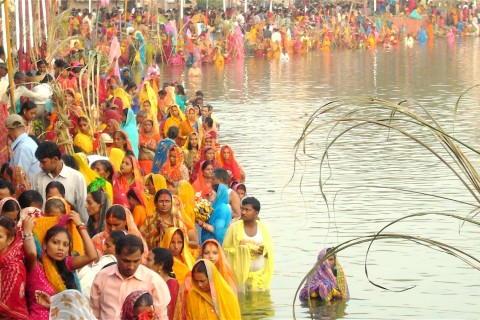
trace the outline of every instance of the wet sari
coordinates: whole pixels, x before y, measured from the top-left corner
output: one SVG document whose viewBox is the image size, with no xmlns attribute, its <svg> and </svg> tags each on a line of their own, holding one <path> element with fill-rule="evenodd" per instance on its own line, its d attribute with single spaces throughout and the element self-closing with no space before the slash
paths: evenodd
<svg viewBox="0 0 480 320">
<path fill-rule="evenodd" d="M 326 301 L 330 301 L 334 299 L 333 295 L 334 291 L 339 291 L 343 300 L 349 300 L 349 293 L 345 275 L 337 257 L 336 260 L 336 265 L 332 270 L 328 265 L 326 260 L 318 266 L 314 274 L 307 279 L 300 293 L 300 299 L 304 301 L 308 299 L 309 295 L 313 298 L 319 298 Z M 327 253 L 327 248 L 320 250 L 317 260 L 321 260 Z"/>
<path fill-rule="evenodd" d="M 176 157 L 176 161 L 173 166 L 168 158 L 166 162 L 165 162 L 160 171 L 160 172 L 165 178 L 169 187 L 175 187 L 178 182 L 182 180 L 188 180 L 189 176 L 188 171 L 183 162 L 184 158 L 184 154 L 180 148 L 176 145 L 172 145 L 168 151 L 174 150 Z"/>
<path fill-rule="evenodd" d="M 6 251 L 0 255 L 0 314 L 12 319 L 29 319 L 29 312 L 27 308 L 25 287 L 26 285 L 26 269 L 23 262 L 24 256 L 24 250 L 20 232 L 18 232 L 14 241 Z"/>
<path fill-rule="evenodd" d="M 125 230 L 128 234 L 132 234 L 136 236 L 141 239 L 144 246 L 144 252 L 142 256 L 142 260 L 145 261 L 147 257 L 148 253 L 148 248 L 140 232 L 135 224 L 133 216 L 128 208 L 124 207 L 126 214 L 126 230 Z M 92 241 L 96 249 L 100 258 L 104 255 L 104 246 L 106 239 L 110 237 L 110 233 L 111 231 L 106 223 L 107 219 L 106 217 L 104 225 L 106 226 L 103 232 L 99 233 L 92 238 Z"/>
<path fill-rule="evenodd" d="M 235 275 L 238 293 L 268 291 L 270 288 L 270 283 L 274 270 L 274 256 L 273 245 L 269 230 L 261 221 L 257 221 L 257 233 L 261 232 L 262 237 L 263 253 L 265 260 L 263 267 L 255 271 L 251 271 L 251 263 L 253 259 L 257 258 L 257 255 L 253 254 L 251 250 L 258 250 L 259 244 L 248 243 L 246 244 L 241 244 L 245 237 L 244 224 L 243 219 L 232 223 L 228 229 L 224 239 L 223 246 L 228 261 Z"/>
<path fill-rule="evenodd" d="M 241 314 L 240 309 L 236 295 L 213 264 L 213 263 L 208 260 L 203 259 L 198 262 L 203 261 L 206 265 L 208 281 L 209 279 L 210 292 L 204 292 L 194 281 L 192 287 L 188 294 L 186 301 L 186 319 L 193 319 L 241 319 Z"/>
<path fill-rule="evenodd" d="M 184 245 L 181 254 L 181 260 L 174 256 L 174 261 L 173 270 L 176 278 L 180 285 L 182 285 L 184 281 L 186 276 L 191 270 L 195 262 L 195 259 L 188 248 L 188 241 L 185 232 L 182 230 L 184 237 L 183 241 Z M 169 249 L 172 238 L 175 232 L 181 229 L 174 227 L 168 228 L 161 242 L 160 247 L 163 248 Z"/>
<path fill-rule="evenodd" d="M 139 137 L 134 113 L 132 109 L 128 109 L 128 111 L 127 118 L 125 122 L 121 124 L 120 128 L 126 132 L 127 134 L 128 140 L 130 141 L 132 148 L 132 150 L 136 158 L 138 159 L 139 153 L 138 143 L 139 141 Z"/>
</svg>

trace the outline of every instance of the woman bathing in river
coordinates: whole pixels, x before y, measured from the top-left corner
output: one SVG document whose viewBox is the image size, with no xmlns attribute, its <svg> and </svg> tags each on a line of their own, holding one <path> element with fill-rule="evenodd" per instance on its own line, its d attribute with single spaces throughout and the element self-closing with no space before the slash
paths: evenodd
<svg viewBox="0 0 480 320">
<path fill-rule="evenodd" d="M 339 300 L 349 300 L 349 293 L 345 275 L 336 255 L 329 256 L 330 257 L 317 267 L 317 269 L 311 278 L 308 278 L 303 288 L 300 293 L 300 299 L 305 302 L 310 294 L 310 298 L 319 298 L 326 301 Z M 318 261 L 331 251 L 331 248 L 326 248 L 321 250 L 318 256 Z"/>
</svg>

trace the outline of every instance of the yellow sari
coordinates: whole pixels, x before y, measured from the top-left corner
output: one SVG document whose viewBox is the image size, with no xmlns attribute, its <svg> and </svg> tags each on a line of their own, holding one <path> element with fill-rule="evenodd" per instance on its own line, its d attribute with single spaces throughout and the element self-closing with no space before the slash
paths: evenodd
<svg viewBox="0 0 480 320">
<path fill-rule="evenodd" d="M 210 292 L 205 292 L 199 288 L 197 284 L 193 280 L 193 285 L 187 296 L 186 303 L 186 319 L 205 319 L 220 320 L 241 319 L 241 314 L 239 304 L 236 296 L 230 287 L 213 264 L 213 263 L 208 260 L 199 260 L 196 264 L 203 262 L 205 264 L 210 287 Z"/>
<path fill-rule="evenodd" d="M 185 216 L 184 220 L 189 221 L 195 222 L 195 215 L 194 211 L 195 203 L 195 192 L 191 184 L 186 180 L 180 180 L 177 185 L 177 192 L 180 199 L 183 205 Z"/>
<path fill-rule="evenodd" d="M 78 147 L 84 152 L 87 154 L 91 154 L 93 151 L 93 145 L 92 138 L 88 135 L 85 134 L 81 132 L 78 132 L 75 137 L 74 140 L 74 145 Z"/>
<path fill-rule="evenodd" d="M 165 122 L 164 129 L 164 137 L 167 137 L 167 133 L 169 128 L 173 126 L 175 126 L 179 128 L 182 121 L 186 119 L 182 111 L 179 106 L 175 105 L 173 105 L 169 107 L 168 113 L 168 117 Z M 171 113 L 171 108 L 176 107 L 179 113 L 179 117 L 174 117 Z"/>
<path fill-rule="evenodd" d="M 151 103 L 150 104 L 151 108 L 150 109 L 154 119 L 150 119 L 151 115 L 147 115 L 148 119 L 152 120 L 157 125 L 153 128 L 158 128 L 157 116 L 158 114 L 158 102 L 156 94 L 151 85 L 149 81 L 145 81 L 143 84 L 142 89 L 139 93 L 138 96 L 139 101 L 142 111 L 143 109 L 143 102 L 147 100 Z"/>
<path fill-rule="evenodd" d="M 151 176 L 153 181 L 155 192 L 157 192 L 162 189 L 167 189 L 167 186 L 165 178 L 160 174 L 151 174 L 153 173 L 146 175 L 144 178 L 144 185 L 146 185 L 147 181 Z M 143 198 L 146 206 L 147 216 L 147 217 L 155 212 L 156 208 L 154 198 L 155 198 L 155 194 L 151 195 L 148 193 L 148 189 L 144 187 Z"/>
<path fill-rule="evenodd" d="M 234 272 L 237 283 L 237 289 L 238 293 L 265 291 L 270 290 L 270 281 L 272 277 L 274 269 L 274 254 L 272 241 L 269 230 L 261 221 L 257 221 L 257 226 L 262 235 L 263 241 L 262 243 L 264 247 L 263 252 L 265 259 L 265 263 L 264 267 L 256 271 L 250 271 L 251 260 L 255 257 L 251 254 L 251 250 L 257 250 L 259 246 L 251 243 L 244 245 L 239 243 L 245 238 L 244 225 L 243 219 L 231 224 L 227 231 L 223 244 L 223 248 L 227 257 L 229 264 Z"/>
<path fill-rule="evenodd" d="M 191 270 L 195 262 L 195 258 L 191 254 L 190 250 L 185 250 L 185 245 L 188 249 L 188 241 L 185 234 L 180 228 L 172 227 L 167 230 L 161 242 L 161 247 L 164 248 L 169 249 L 172 238 L 175 232 L 178 230 L 182 231 L 183 235 L 183 241 L 184 245 L 183 249 L 181 253 L 181 260 L 175 257 L 174 256 L 174 261 L 173 270 L 176 278 L 180 285 L 183 285 L 186 276 Z"/>
<path fill-rule="evenodd" d="M 125 152 L 123 150 L 116 148 L 111 148 L 109 152 L 109 160 L 112 164 L 115 171 L 120 171 L 120 166 L 122 161 L 125 156 Z"/>
</svg>

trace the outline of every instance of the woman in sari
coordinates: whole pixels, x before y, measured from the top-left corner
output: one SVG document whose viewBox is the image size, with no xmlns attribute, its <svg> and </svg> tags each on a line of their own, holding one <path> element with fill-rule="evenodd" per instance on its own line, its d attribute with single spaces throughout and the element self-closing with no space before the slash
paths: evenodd
<svg viewBox="0 0 480 320">
<path fill-rule="evenodd" d="M 78 120 L 78 131 L 74 139 L 74 146 L 76 146 L 81 149 L 83 153 L 87 154 L 91 154 L 93 151 L 93 139 L 90 128 L 88 119 L 85 117 L 79 117 Z"/>
<path fill-rule="evenodd" d="M 160 141 L 161 137 L 158 133 L 158 126 L 159 125 L 155 126 L 153 121 L 149 119 L 145 119 L 142 124 L 139 136 L 139 162 L 140 166 L 143 170 L 144 174 L 148 174 L 151 173 L 153 162 L 155 156 L 155 152 Z"/>
<path fill-rule="evenodd" d="M 118 205 L 113 205 L 107 210 L 105 218 L 105 228 L 103 232 L 99 233 L 92 238 L 93 243 L 98 253 L 99 257 L 104 256 L 104 246 L 105 242 L 110 236 L 110 232 L 114 230 L 121 230 L 134 235 L 141 239 L 144 245 L 144 252 L 141 259 L 145 261 L 148 254 L 148 247 L 143 239 L 141 234 L 136 226 L 132 215 L 130 211 L 126 208 L 122 206 Z"/>
<path fill-rule="evenodd" d="M 197 177 L 196 181 L 191 185 L 194 189 L 196 194 L 200 194 L 200 197 L 206 198 L 210 193 L 212 189 L 213 173 L 214 167 L 212 161 L 207 160 L 201 163 L 201 173 Z"/>
<path fill-rule="evenodd" d="M 229 265 L 220 243 L 214 239 L 209 239 L 204 241 L 201 248 L 200 257 L 202 259 L 206 259 L 213 263 L 224 279 L 229 285 L 233 291 L 237 296 L 236 280 L 233 271 Z"/>
<path fill-rule="evenodd" d="M 162 140 L 161 140 L 156 150 L 152 168 L 151 172 L 154 173 L 159 173 L 161 168 L 167 160 L 168 158 L 168 153 L 171 147 L 171 146 L 175 145 L 175 141 L 171 139 L 167 138 Z"/>
<path fill-rule="evenodd" d="M 219 168 L 220 166 L 217 161 L 216 159 L 216 155 L 215 151 L 211 146 L 207 146 L 207 147 L 202 148 L 202 150 L 200 158 L 194 165 L 192 171 L 190 175 L 190 183 L 194 183 L 201 168 L 201 164 L 205 161 L 209 160 L 212 164 L 214 169 Z"/>
<path fill-rule="evenodd" d="M 189 292 L 186 301 L 186 319 L 241 319 L 241 314 L 239 304 L 236 295 L 210 260 L 202 259 L 195 264 L 192 271 L 193 286 Z"/>
<path fill-rule="evenodd" d="M 171 253 L 174 259 L 173 270 L 177 280 L 182 285 L 184 281 L 186 276 L 190 271 L 193 266 L 195 259 L 187 248 L 185 248 L 185 243 L 187 243 L 184 232 L 181 229 L 174 227 L 167 229 L 167 230 L 162 240 L 160 247 L 168 249 Z"/>
<path fill-rule="evenodd" d="M 29 319 L 29 313 L 27 307 L 25 295 L 26 273 L 26 269 L 23 262 L 24 256 L 23 244 L 21 234 L 17 231 L 15 222 L 7 217 L 0 217 L 0 238 L 4 240 L 0 242 L 0 314 L 9 319 Z"/>
<path fill-rule="evenodd" d="M 213 186 L 208 198 L 208 199 L 212 204 L 214 210 L 207 221 L 197 219 L 197 223 L 202 229 L 201 239 L 204 241 L 210 239 L 215 239 L 222 245 L 224 238 L 232 217 L 231 215 L 231 211 L 228 205 L 229 199 L 228 191 L 226 186 L 222 184 L 217 184 Z"/>
<path fill-rule="evenodd" d="M 134 220 L 137 227 L 140 228 L 143 223 L 147 217 L 146 208 L 142 195 L 142 189 L 135 187 L 131 187 L 127 193 L 127 197 Z"/>
<path fill-rule="evenodd" d="M 121 130 L 125 131 L 131 144 L 132 148 L 132 150 L 136 158 L 138 159 L 139 150 L 138 146 L 139 138 L 135 117 L 133 110 L 129 108 L 123 110 L 123 113 L 124 117 L 120 127 L 122 129 Z"/>
<path fill-rule="evenodd" d="M 149 252 L 145 266 L 159 274 L 166 283 L 170 293 L 171 299 L 167 308 L 169 320 L 182 319 L 182 313 L 184 297 L 183 292 L 180 288 L 179 281 L 175 278 L 175 274 L 173 270 L 174 260 L 173 256 L 169 250 L 165 248 L 154 248 Z"/>
<path fill-rule="evenodd" d="M 88 160 L 85 154 L 77 153 L 73 155 L 78 165 L 80 173 L 84 176 L 89 192 L 93 192 L 99 190 L 103 190 L 107 194 L 109 202 L 112 203 L 113 201 L 113 192 L 112 183 L 113 169 L 112 164 L 105 160 L 98 160 L 92 163 L 91 169 L 88 165 Z"/>
<path fill-rule="evenodd" d="M 181 110 L 177 105 L 173 105 L 169 107 L 169 112 L 168 110 L 167 118 L 165 121 L 164 127 L 163 129 L 164 137 L 167 137 L 167 133 L 170 127 L 174 126 L 179 127 L 181 123 L 185 118 L 182 111 Z"/>
<path fill-rule="evenodd" d="M 335 254 L 333 254 L 323 261 L 317 268 L 314 274 L 307 279 L 303 288 L 300 292 L 300 299 L 304 301 L 308 300 L 308 298 L 318 298 L 328 302 L 336 299 L 347 300 L 349 299 L 349 293 L 345 275 L 341 266 Z M 321 250 L 318 256 L 318 262 L 331 252 L 330 248 L 326 248 Z"/>
<path fill-rule="evenodd" d="M 169 154 L 168 159 L 162 167 L 160 173 L 165 177 L 168 186 L 170 190 L 174 189 L 179 181 L 184 180 L 188 180 L 189 176 L 188 171 L 183 162 L 184 155 L 181 149 L 177 145 L 173 145 L 169 150 Z"/>
<path fill-rule="evenodd" d="M 106 120 L 106 126 L 103 132 L 108 134 L 113 139 L 114 133 L 120 130 L 120 124 L 121 120 L 117 120 L 112 118 L 113 119 L 110 119 Z M 108 110 L 113 112 L 115 112 L 112 110 Z"/>
<path fill-rule="evenodd" d="M 18 199 L 21 193 L 27 190 L 31 190 L 32 188 L 29 177 L 23 168 L 18 166 L 11 166 L 6 169 L 2 177 L 4 179 L 10 181 L 13 185 L 15 189 L 15 193 L 14 197 Z"/>
<path fill-rule="evenodd" d="M 186 97 L 185 91 L 183 86 L 179 84 L 175 86 L 175 98 L 176 104 L 182 111 L 183 112 L 185 111 Z"/>
<path fill-rule="evenodd" d="M 179 126 L 179 138 L 181 141 L 181 145 L 185 145 L 186 140 L 189 138 L 190 134 L 197 132 L 198 134 L 199 127 L 197 118 L 195 114 L 195 111 L 193 107 L 188 107 L 186 112 L 187 118 L 180 123 Z"/>
<path fill-rule="evenodd" d="M 143 180 L 138 163 L 135 157 L 130 155 L 124 157 L 120 166 L 120 171 L 117 171 L 114 177 L 113 182 L 114 200 L 114 204 L 128 205 L 126 194 L 129 189 L 133 187 L 139 188 L 143 191 Z"/>
<path fill-rule="evenodd" d="M 97 234 L 105 230 L 105 218 L 106 212 L 110 206 L 110 202 L 108 197 L 106 193 L 102 190 L 97 190 L 95 191 L 91 191 L 87 196 L 86 203 L 86 207 L 89 218 L 87 222 L 87 231 L 92 238 Z"/>
<path fill-rule="evenodd" d="M 188 243 L 190 248 L 194 249 L 198 248 L 198 235 L 195 229 L 184 222 L 177 209 L 173 205 L 173 197 L 168 189 L 162 189 L 156 192 L 155 198 L 156 210 L 150 215 L 146 219 L 140 230 L 149 247 L 150 248 L 159 247 L 168 229 L 172 227 L 180 228 L 188 238 Z"/>
<path fill-rule="evenodd" d="M 221 148 L 220 153 L 220 160 L 219 158 L 220 167 L 225 169 L 229 172 L 231 177 L 231 181 L 236 181 L 242 184 L 245 180 L 245 176 L 244 172 L 241 167 L 236 160 L 232 149 L 227 145 L 226 145 Z"/>
<path fill-rule="evenodd" d="M 155 312 L 154 305 L 153 297 L 149 292 L 145 291 L 132 291 L 126 298 L 123 304 L 122 309 L 121 316 L 121 320 L 135 320 L 139 319 L 146 320 L 154 320 L 159 319 Z"/>
<path fill-rule="evenodd" d="M 195 192 L 191 184 L 186 180 L 181 180 L 177 185 L 177 193 L 183 207 L 185 214 L 191 222 L 195 222 L 195 215 L 194 210 L 196 197 L 195 196 Z"/>
<path fill-rule="evenodd" d="M 122 130 L 121 130 L 114 132 L 113 139 L 113 144 L 111 148 L 110 147 L 109 152 L 110 156 L 111 154 L 112 149 L 119 149 L 123 151 L 124 155 L 134 155 L 133 148 L 126 132 Z"/>
<path fill-rule="evenodd" d="M 144 189 L 143 197 L 147 212 L 147 216 L 150 215 L 155 211 L 156 207 L 154 198 L 157 192 L 162 189 L 166 189 L 167 187 L 166 181 L 164 177 L 160 174 L 149 174 L 145 176 L 144 181 L 145 188 Z"/>
<path fill-rule="evenodd" d="M 183 148 L 183 149 L 185 156 L 184 158 L 185 164 L 190 174 L 192 173 L 193 167 L 196 162 L 200 160 L 199 144 L 198 143 L 199 139 L 198 138 L 199 136 L 197 132 L 194 132 L 190 133 Z"/>
<path fill-rule="evenodd" d="M 152 106 L 151 100 L 144 100 L 141 105 L 141 106 L 140 110 L 145 111 L 147 119 L 151 120 L 153 123 L 154 129 L 155 127 L 158 132 L 159 125 L 158 120 L 157 108 Z"/>
</svg>

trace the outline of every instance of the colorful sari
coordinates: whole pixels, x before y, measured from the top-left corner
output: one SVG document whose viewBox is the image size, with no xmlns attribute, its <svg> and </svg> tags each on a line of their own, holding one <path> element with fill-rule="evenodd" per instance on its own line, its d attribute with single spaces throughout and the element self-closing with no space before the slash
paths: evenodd
<svg viewBox="0 0 480 320">
<path fill-rule="evenodd" d="M 198 158 L 197 160 L 197 155 L 199 155 L 199 151 L 198 148 L 189 150 L 189 146 L 191 137 L 195 134 L 198 138 L 199 136 L 198 132 L 193 132 L 189 134 L 187 139 L 183 147 L 184 152 L 185 154 L 184 161 L 189 173 L 191 173 L 193 169 L 195 162 L 200 159 Z"/>
<path fill-rule="evenodd" d="M 148 174 L 151 173 L 153 162 L 155 155 L 155 151 L 149 150 L 148 146 L 154 141 L 157 146 L 160 140 L 161 142 L 161 137 L 158 132 L 158 126 L 159 125 L 155 126 L 155 122 L 147 118 L 144 122 L 147 121 L 151 121 L 153 126 L 152 132 L 147 135 L 144 131 L 142 124 L 139 136 L 139 162 L 140 166 L 143 170 L 144 174 Z"/>
<path fill-rule="evenodd" d="M 4 253 L 0 255 L 0 313 L 10 319 L 28 319 L 29 317 L 25 295 L 26 277 L 26 269 L 23 261 L 24 257 L 23 240 L 22 242 L 20 231 L 14 241 Z"/>
<path fill-rule="evenodd" d="M 202 259 L 197 264 L 201 262 L 205 263 L 210 288 L 210 292 L 204 292 L 194 281 L 192 287 L 188 294 L 186 301 L 186 318 L 189 319 L 241 319 L 241 314 L 240 309 L 236 295 L 213 264 L 213 263 L 208 260 Z"/>
<path fill-rule="evenodd" d="M 190 183 L 194 183 L 197 178 L 198 174 L 201 170 L 202 163 L 207 160 L 206 158 L 206 154 L 208 150 L 213 149 L 213 150 L 215 149 L 209 146 L 206 146 L 201 149 L 201 156 L 199 161 L 198 161 L 194 164 L 193 169 L 190 176 Z M 215 156 L 213 160 L 212 159 L 214 169 L 220 167 L 217 161 L 216 157 L 216 153 L 215 152 Z"/>
<path fill-rule="evenodd" d="M 180 228 L 186 236 L 187 229 L 180 215 L 172 203 L 172 222 L 171 224 L 162 219 L 156 210 L 152 214 L 147 217 L 140 230 L 149 248 L 160 247 L 164 237 L 168 229 L 172 227 Z"/>
<path fill-rule="evenodd" d="M 160 172 L 160 170 L 168 158 L 168 152 L 171 147 L 171 146 L 175 145 L 175 141 L 167 138 L 162 140 L 161 140 L 157 147 L 157 149 L 155 153 L 155 155 L 151 172 L 156 174 Z"/>
<path fill-rule="evenodd" d="M 146 175 L 144 178 L 144 185 L 146 185 L 147 181 L 151 176 L 152 178 L 153 184 L 155 189 L 155 193 L 162 189 L 166 189 L 167 187 L 166 181 L 164 177 L 160 174 L 151 174 L 153 173 Z M 156 205 L 154 200 L 155 196 L 155 194 L 149 194 L 148 189 L 149 188 L 144 188 L 143 197 L 147 212 L 147 216 L 148 216 L 154 213 L 156 209 Z"/>
<path fill-rule="evenodd" d="M 129 189 L 132 190 L 137 198 L 140 202 L 140 204 L 136 206 L 132 209 L 132 214 L 137 228 L 140 228 L 147 216 L 145 203 L 142 194 L 143 194 L 143 190 L 137 187 L 133 187 Z"/>
<path fill-rule="evenodd" d="M 130 160 L 133 166 L 133 171 L 134 177 L 133 181 L 127 181 L 124 175 L 122 174 L 119 175 L 120 171 L 113 175 L 113 186 L 114 198 L 113 203 L 115 204 L 128 205 L 126 194 L 130 188 L 137 187 L 143 191 L 143 179 L 140 170 L 138 162 L 136 158 L 132 156 L 127 155 L 124 157 L 129 157 Z"/>
<path fill-rule="evenodd" d="M 24 169 L 18 166 L 12 166 L 8 168 L 11 170 L 10 180 L 14 186 L 15 190 L 15 194 L 14 197 L 17 198 L 21 195 L 20 194 L 27 190 L 31 190 L 32 186 L 28 175 Z"/>
<path fill-rule="evenodd" d="M 158 114 L 158 101 L 156 92 L 154 90 L 151 85 L 149 81 L 144 81 L 141 89 L 139 93 L 138 92 L 138 97 L 141 107 L 142 105 L 141 110 L 145 110 L 143 108 L 143 102 L 145 101 L 149 101 L 150 103 L 150 111 L 147 115 L 147 118 L 155 122 L 155 124 L 158 129 L 158 120 L 157 122 Z"/>
<path fill-rule="evenodd" d="M 184 164 L 183 165 L 184 155 L 181 149 L 176 145 L 172 145 L 170 148 L 168 154 L 173 149 L 176 155 L 176 160 L 175 165 L 172 166 L 170 161 L 167 156 L 167 160 L 161 168 L 160 172 L 165 178 L 169 187 L 175 187 L 177 183 L 181 180 L 186 180 L 189 178 L 188 171 Z"/>
<path fill-rule="evenodd" d="M 176 105 L 173 105 L 169 107 L 169 108 L 166 121 L 165 122 L 163 132 L 165 137 L 167 137 L 167 133 L 169 129 L 169 128 L 174 126 L 179 127 L 181 122 L 186 119 L 185 118 L 180 108 Z M 172 115 L 172 108 L 177 108 L 179 115 L 176 117 Z"/>
<path fill-rule="evenodd" d="M 132 150 L 136 158 L 138 159 L 139 154 L 139 150 L 138 146 L 139 138 L 135 117 L 133 110 L 129 108 L 128 110 L 126 122 L 121 124 L 120 128 L 126 132 L 129 141 L 130 141 L 132 148 Z"/>
<path fill-rule="evenodd" d="M 231 174 L 231 181 L 244 182 L 244 179 L 242 170 L 236 160 L 232 149 L 227 145 L 226 145 L 221 148 L 220 152 L 220 156 L 219 163 L 222 168 L 230 172 Z M 230 151 L 230 156 L 228 160 L 227 161 L 224 157 L 224 153 L 225 149 Z"/>
<path fill-rule="evenodd" d="M 142 256 L 142 260 L 145 261 L 148 255 L 148 248 L 140 232 L 135 224 L 133 216 L 128 208 L 124 207 L 126 214 L 126 230 L 125 230 L 128 234 L 132 234 L 136 236 L 141 239 L 144 246 L 144 252 Z M 99 257 L 102 257 L 104 254 L 104 246 L 106 239 L 110 237 L 110 233 L 111 231 L 108 226 L 106 217 L 104 225 L 106 226 L 103 232 L 99 233 L 92 238 L 92 241 L 98 253 Z"/>
<path fill-rule="evenodd" d="M 349 292 L 346 280 L 346 278 L 340 263 L 336 257 L 336 265 L 332 270 L 328 265 L 326 260 L 318 266 L 314 274 L 309 277 L 300 292 L 300 299 L 304 301 L 308 300 L 308 297 L 315 298 L 320 298 L 326 301 L 330 301 L 334 299 L 333 294 L 334 290 L 341 292 L 342 300 L 349 300 Z M 320 261 L 327 253 L 327 248 L 320 250 L 317 260 Z"/>
<path fill-rule="evenodd" d="M 229 196 L 228 191 L 226 186 L 222 184 L 219 184 L 215 200 L 212 204 L 213 210 L 207 223 L 214 227 L 214 232 L 212 233 L 202 228 L 201 240 L 204 241 L 210 239 L 215 239 L 221 244 L 223 243 L 226 232 L 232 219 L 230 206 L 228 206 Z"/>
<path fill-rule="evenodd" d="M 272 240 L 267 226 L 260 221 L 257 221 L 257 233 L 261 232 L 262 237 L 263 253 L 265 260 L 264 266 L 256 271 L 251 271 L 251 260 L 258 257 L 251 252 L 259 249 L 259 244 L 248 243 L 246 244 L 240 244 L 245 240 L 244 222 L 241 220 L 230 225 L 225 236 L 223 244 L 223 248 L 227 257 L 229 264 L 234 272 L 237 285 L 237 289 L 239 293 L 268 291 L 270 288 L 270 283 L 274 270 L 274 253 Z"/>
<path fill-rule="evenodd" d="M 182 231 L 184 236 L 183 243 L 183 248 L 181 252 L 181 260 L 174 256 L 174 261 L 173 270 L 176 278 L 180 285 L 182 285 L 184 281 L 186 276 L 191 270 L 195 262 L 195 259 L 188 248 L 188 241 L 186 235 L 186 233 Z M 174 227 L 170 227 L 172 228 L 168 228 L 161 242 L 160 247 L 163 248 L 169 249 L 172 238 L 175 232 L 181 229 Z"/>
<path fill-rule="evenodd" d="M 145 294 L 150 293 L 146 291 L 142 291 L 138 290 L 139 291 L 134 291 L 129 294 L 126 298 L 123 304 L 121 314 L 121 320 L 127 320 L 144 319 L 139 317 L 134 315 L 134 306 L 138 299 Z M 154 319 L 158 319 L 157 318 L 156 314 Z"/>
<path fill-rule="evenodd" d="M 212 189 L 212 184 L 205 181 L 203 174 L 203 172 L 199 172 L 195 181 L 192 185 L 196 194 L 200 193 L 201 198 L 206 198 Z M 202 166 L 205 161 L 201 163 L 200 167 Z"/>
<path fill-rule="evenodd" d="M 191 133 L 196 132 L 198 132 L 198 124 L 196 119 L 194 126 L 192 126 L 188 118 L 184 119 L 179 125 L 179 136 L 182 141 L 182 145 L 183 145 Z M 192 107 L 188 107 L 186 111 L 187 116 L 189 112 L 189 111 L 195 109 Z"/>
<path fill-rule="evenodd" d="M 216 246 L 218 250 L 219 254 L 219 259 L 216 265 L 217 270 L 218 270 L 224 279 L 229 285 L 233 291 L 237 296 L 236 280 L 233 272 L 228 262 L 224 252 L 221 245 L 217 240 L 213 239 L 209 239 L 204 241 L 201 248 L 200 257 L 204 260 L 203 252 L 208 244 Z"/>
</svg>

